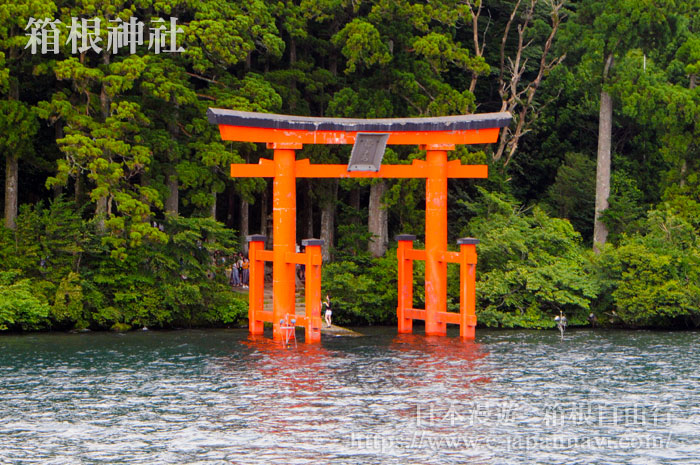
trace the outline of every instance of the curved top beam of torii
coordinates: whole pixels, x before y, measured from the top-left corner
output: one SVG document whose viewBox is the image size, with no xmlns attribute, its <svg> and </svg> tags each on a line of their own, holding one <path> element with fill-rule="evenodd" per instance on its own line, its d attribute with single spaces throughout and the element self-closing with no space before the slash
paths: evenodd
<svg viewBox="0 0 700 465">
<path fill-rule="evenodd" d="M 207 113 L 209 122 L 218 125 L 223 140 L 250 142 L 306 144 L 354 144 L 357 132 L 389 133 L 387 144 L 400 145 L 447 145 L 492 143 L 497 141 L 499 130 L 511 122 L 511 114 L 507 112 L 437 117 L 412 118 L 371 119 L 308 117 L 261 113 L 209 108 Z"/>
</svg>

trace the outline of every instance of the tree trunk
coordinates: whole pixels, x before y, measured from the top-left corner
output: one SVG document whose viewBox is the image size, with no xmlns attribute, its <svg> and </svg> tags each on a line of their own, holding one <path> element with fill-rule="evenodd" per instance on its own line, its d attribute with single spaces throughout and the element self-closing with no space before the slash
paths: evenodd
<svg viewBox="0 0 700 465">
<path fill-rule="evenodd" d="M 314 238 L 313 217 L 313 205 L 311 193 L 311 180 L 302 178 L 300 188 L 301 186 L 300 193 L 301 196 L 299 209 L 300 213 L 300 226 L 299 230 L 301 234 L 301 239 Z"/>
<path fill-rule="evenodd" d="M 212 192 L 212 196 L 213 202 L 210 209 L 210 216 L 215 220 L 216 220 L 217 202 L 217 194 L 216 192 Z"/>
<path fill-rule="evenodd" d="M 63 194 L 63 186 L 57 185 L 56 185 L 52 187 L 53 198 L 56 199 L 60 198 Z"/>
<path fill-rule="evenodd" d="M 96 203 L 95 218 L 97 222 L 96 226 L 98 233 L 104 233 L 106 230 L 105 221 L 107 214 L 107 196 L 101 196 Z"/>
<path fill-rule="evenodd" d="M 324 242 L 322 249 L 322 258 L 325 263 L 331 260 L 331 249 L 334 243 L 334 226 L 336 203 L 338 188 L 338 180 L 334 178 L 331 182 L 331 186 L 329 195 L 327 201 L 323 203 L 321 214 L 321 238 Z"/>
<path fill-rule="evenodd" d="M 295 64 L 297 60 L 296 45 L 296 41 L 294 37 L 290 36 L 288 44 L 289 48 L 289 59 L 290 67 L 294 65 Z"/>
<path fill-rule="evenodd" d="M 96 225 L 98 233 L 102 233 L 106 232 L 105 221 L 108 215 L 107 206 L 107 196 L 102 196 L 97 201 L 95 213 L 95 217 L 97 221 Z M 107 84 L 103 80 L 100 93 L 100 102 L 101 114 L 104 122 L 108 118 L 110 111 L 111 101 L 106 89 Z M 110 63 L 110 53 L 103 53 L 103 63 L 107 68 Z M 108 159 L 109 157 L 109 151 L 105 149 L 103 156 Z"/>
<path fill-rule="evenodd" d="M 177 216 L 179 215 L 179 185 L 176 168 L 172 165 L 167 168 L 166 174 L 167 178 L 168 195 L 165 204 L 166 215 Z M 168 129 L 173 141 L 174 152 L 176 153 L 176 145 L 180 134 L 180 130 L 177 123 L 179 118 L 179 105 L 171 99 L 171 102 L 174 106 L 173 113 L 174 111 L 173 118 L 168 123 Z M 172 163 L 175 163 L 175 156 L 173 156 Z"/>
<path fill-rule="evenodd" d="M 388 211 L 384 206 L 382 200 L 387 188 L 386 180 L 381 180 L 371 185 L 370 191 L 368 228 L 372 236 L 369 243 L 369 250 L 372 255 L 376 257 L 381 257 L 386 253 L 388 242 Z"/>
<path fill-rule="evenodd" d="M 684 159 L 682 163 L 680 175 L 680 181 L 679 183 L 680 187 L 684 187 L 686 184 L 686 180 L 688 168 L 688 164 L 687 159 Z M 689 87 L 692 91 L 696 86 L 696 74 L 691 74 L 690 77 Z"/>
<path fill-rule="evenodd" d="M 239 231 L 239 236 L 241 239 L 241 243 L 243 247 L 243 251 L 247 254 L 247 245 L 248 247 L 247 237 L 250 233 L 249 223 L 250 219 L 249 212 L 249 203 L 241 197 L 240 202 Z"/>
<path fill-rule="evenodd" d="M 266 236 L 268 235 L 268 191 L 269 185 L 266 185 L 261 193 L 260 210 L 260 234 Z M 268 242 L 269 244 L 269 237 Z"/>
<path fill-rule="evenodd" d="M 350 219 L 351 223 L 355 225 L 360 225 L 361 221 L 360 220 L 360 187 L 356 187 L 350 190 L 349 206 L 353 209 L 352 215 Z"/>
<path fill-rule="evenodd" d="M 64 137 L 63 125 L 62 120 L 57 120 L 54 125 L 55 139 L 56 140 L 60 139 Z M 55 199 L 59 198 L 63 193 L 63 186 L 59 185 L 54 185 L 52 189 L 54 198 Z"/>
<path fill-rule="evenodd" d="M 107 196 L 103 196 L 97 199 L 95 212 L 96 226 L 97 234 L 104 234 L 106 231 L 106 226 L 105 221 L 107 217 Z"/>
<path fill-rule="evenodd" d="M 329 64 L 328 68 L 331 73 L 333 77 L 337 77 L 338 73 L 337 71 L 338 65 L 338 61 L 337 57 L 340 51 L 334 48 L 329 52 Z M 331 37 L 336 34 L 339 30 L 339 22 L 337 18 L 332 24 L 329 32 Z"/>
<path fill-rule="evenodd" d="M 679 185 L 682 189 L 686 184 L 686 179 L 688 168 L 687 160 L 683 159 L 680 171 L 680 178 Z"/>
<path fill-rule="evenodd" d="M 167 178 L 168 195 L 166 199 L 165 205 L 166 215 L 177 216 L 179 215 L 179 184 L 176 173 L 174 168 L 170 168 L 168 171 Z"/>
<path fill-rule="evenodd" d="M 529 0 L 522 13 L 518 13 L 521 0 L 517 0 L 510 15 L 501 38 L 500 55 L 500 68 L 498 80 L 498 90 L 502 103 L 500 111 L 507 111 L 512 114 L 515 127 L 508 126 L 502 129 L 493 160 L 498 161 L 505 155 L 504 167 L 508 164 L 518 149 L 519 139 L 528 132 L 541 111 L 544 102 L 535 102 L 535 96 L 544 77 L 563 60 L 565 55 L 550 58 L 553 43 L 562 20 L 562 10 L 566 2 L 565 0 L 551 0 L 546 3 L 550 10 L 551 29 L 544 43 L 538 47 L 539 51 L 532 54 L 532 40 L 528 39 L 530 29 L 536 26 L 533 20 L 539 0 Z M 517 41 L 514 56 L 506 57 L 506 47 L 509 41 L 509 30 L 516 23 Z M 529 82 L 524 77 L 528 61 L 534 58 L 539 58 L 539 67 L 534 78 Z M 475 49 L 478 50 L 478 37 L 474 35 Z"/>
<path fill-rule="evenodd" d="M 227 185 L 225 192 L 227 199 L 227 211 L 226 215 L 225 224 L 227 228 L 238 228 L 236 211 L 236 204 L 238 200 L 233 183 Z"/>
<path fill-rule="evenodd" d="M 478 27 L 480 14 L 483 6 L 483 2 L 476 2 L 473 4 L 467 1 L 466 5 L 470 11 L 472 22 L 472 31 L 475 57 L 482 57 L 485 46 L 485 39 L 480 45 Z M 473 93 L 475 89 L 479 75 L 479 74 L 473 71 L 469 87 L 469 91 Z M 476 6 L 476 12 L 474 9 Z"/>
<path fill-rule="evenodd" d="M 4 209 L 4 224 L 6 228 L 14 230 L 16 227 L 16 220 L 18 209 L 18 154 L 7 151 L 6 156 L 5 184 Z M 19 100 L 19 82 L 15 79 L 10 79 L 9 96 L 9 100 Z"/>
<path fill-rule="evenodd" d="M 598 146 L 597 159 L 596 184 L 595 209 L 594 236 L 594 241 L 593 248 L 596 253 L 600 253 L 600 248 L 606 243 L 608 232 L 606 225 L 601 221 L 600 216 L 608 207 L 608 200 L 610 192 L 611 164 L 612 113 L 613 109 L 611 96 L 603 90 L 601 94 L 599 121 Z"/>
<path fill-rule="evenodd" d="M 79 207 L 83 205 L 83 184 L 82 175 L 79 171 L 75 177 L 74 192 L 74 199 L 76 203 Z"/>
<path fill-rule="evenodd" d="M 4 224 L 6 228 L 15 230 L 16 224 L 18 197 L 18 158 L 16 154 L 7 152 L 6 155 L 5 202 L 4 215 Z"/>
</svg>

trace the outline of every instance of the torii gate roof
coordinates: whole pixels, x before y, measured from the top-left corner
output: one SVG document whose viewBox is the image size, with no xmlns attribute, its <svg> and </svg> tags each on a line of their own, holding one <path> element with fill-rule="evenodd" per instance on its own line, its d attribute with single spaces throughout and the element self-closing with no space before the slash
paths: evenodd
<svg viewBox="0 0 700 465">
<path fill-rule="evenodd" d="M 387 144 L 422 145 L 420 144 L 467 144 L 490 143 L 497 141 L 499 129 L 508 125 L 511 120 L 511 114 L 507 112 L 437 117 L 413 118 L 367 119 L 311 117 L 246 112 L 214 108 L 209 108 L 207 114 L 210 123 L 219 125 L 222 140 L 249 142 L 319 144 L 353 144 L 357 132 L 373 132 L 390 134 Z"/>
</svg>

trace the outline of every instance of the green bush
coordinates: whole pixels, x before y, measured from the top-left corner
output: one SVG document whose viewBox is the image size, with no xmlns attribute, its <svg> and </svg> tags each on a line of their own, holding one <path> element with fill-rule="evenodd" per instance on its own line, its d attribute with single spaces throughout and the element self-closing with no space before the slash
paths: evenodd
<svg viewBox="0 0 700 465">
<path fill-rule="evenodd" d="M 114 254 L 109 240 L 96 232 L 92 224 L 82 220 L 81 212 L 73 203 L 58 199 L 46 205 L 23 206 L 18 217 L 16 232 L 0 228 L 0 271 L 3 277 L 0 286 L 0 328 L 25 329 L 51 328 L 58 329 L 85 328 L 122 330 L 126 328 L 147 326 L 155 328 L 236 325 L 246 317 L 247 304 L 232 293 L 225 276 L 223 258 L 232 256 L 238 246 L 235 232 L 208 218 L 169 218 L 163 222 L 163 229 L 168 238 L 167 242 L 142 240 L 134 243 Z"/>
<path fill-rule="evenodd" d="M 208 308 L 202 314 L 201 324 L 211 326 L 217 326 L 240 325 L 248 316 L 248 304 L 247 297 L 243 298 L 236 294 L 229 292 L 220 292 L 213 294 L 216 302 L 209 302 Z"/>
<path fill-rule="evenodd" d="M 46 324 L 49 311 L 49 305 L 46 297 L 38 291 L 30 279 L 23 279 L 18 271 L 0 272 L 0 330 L 14 329 L 31 330 L 39 329 Z"/>
<path fill-rule="evenodd" d="M 52 321 L 60 326 L 68 324 L 79 323 L 75 326 L 83 327 L 87 327 L 87 319 L 84 313 L 83 300 L 83 287 L 78 273 L 73 272 L 69 272 L 60 282 L 56 291 L 53 305 L 50 312 Z"/>
<path fill-rule="evenodd" d="M 346 261 L 323 264 L 323 297 L 329 292 L 333 305 L 333 321 L 340 325 L 388 324 L 396 322 L 397 289 L 397 268 L 396 255 L 395 251 L 388 251 L 384 257 L 361 260 L 357 262 Z"/>
<path fill-rule="evenodd" d="M 592 300 L 597 296 L 597 284 L 591 273 L 590 254 L 581 244 L 581 238 L 568 221 L 549 217 L 538 207 L 527 210 L 520 208 L 500 194 L 494 194 L 481 190 L 482 199 L 480 203 L 468 206 L 478 215 L 469 224 L 468 234 L 479 238 L 482 243 L 478 246 L 479 262 L 477 269 L 477 311 L 480 324 L 497 327 L 551 328 L 555 326 L 554 318 L 562 310 L 573 325 L 589 324 L 587 320 Z M 362 324 L 395 323 L 397 299 L 397 272 L 396 251 L 392 250 L 382 259 L 357 259 L 325 264 L 323 273 L 324 293 L 329 292 L 334 303 L 334 320 L 341 324 Z M 448 266 L 448 311 L 459 311 L 459 266 Z M 424 262 L 417 260 L 414 264 L 414 307 L 424 308 Z"/>
<path fill-rule="evenodd" d="M 604 304 L 609 312 L 615 311 L 621 322 L 633 326 L 674 327 L 700 326 L 700 254 L 697 247 L 700 243 L 697 233 L 689 222 L 669 209 L 662 209 L 649 212 L 644 233 L 630 236 L 623 236 L 618 246 L 606 246 L 597 263 L 603 292 L 611 297 Z"/>
<path fill-rule="evenodd" d="M 165 219 L 163 227 L 170 240 L 165 244 L 144 242 L 141 246 L 132 248 L 124 260 L 116 260 L 109 255 L 97 243 L 89 258 L 91 266 L 84 274 L 84 285 L 87 290 L 85 300 L 89 302 L 90 327 L 108 328 L 119 322 L 135 327 L 183 327 L 220 325 L 238 323 L 245 315 L 227 283 L 220 258 L 233 255 L 237 245 L 234 231 L 227 229 L 210 218 L 177 218 Z"/>
</svg>

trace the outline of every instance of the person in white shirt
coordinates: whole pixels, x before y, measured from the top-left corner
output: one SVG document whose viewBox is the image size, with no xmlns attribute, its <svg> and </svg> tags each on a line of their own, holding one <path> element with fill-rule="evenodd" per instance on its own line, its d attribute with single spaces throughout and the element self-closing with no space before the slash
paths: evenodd
<svg viewBox="0 0 700 465">
<path fill-rule="evenodd" d="M 326 298 L 323 302 L 323 305 L 325 309 L 325 315 L 324 313 L 326 323 L 328 328 L 332 327 L 331 326 L 331 318 L 332 314 L 331 303 L 329 295 L 327 293 Z"/>
</svg>

